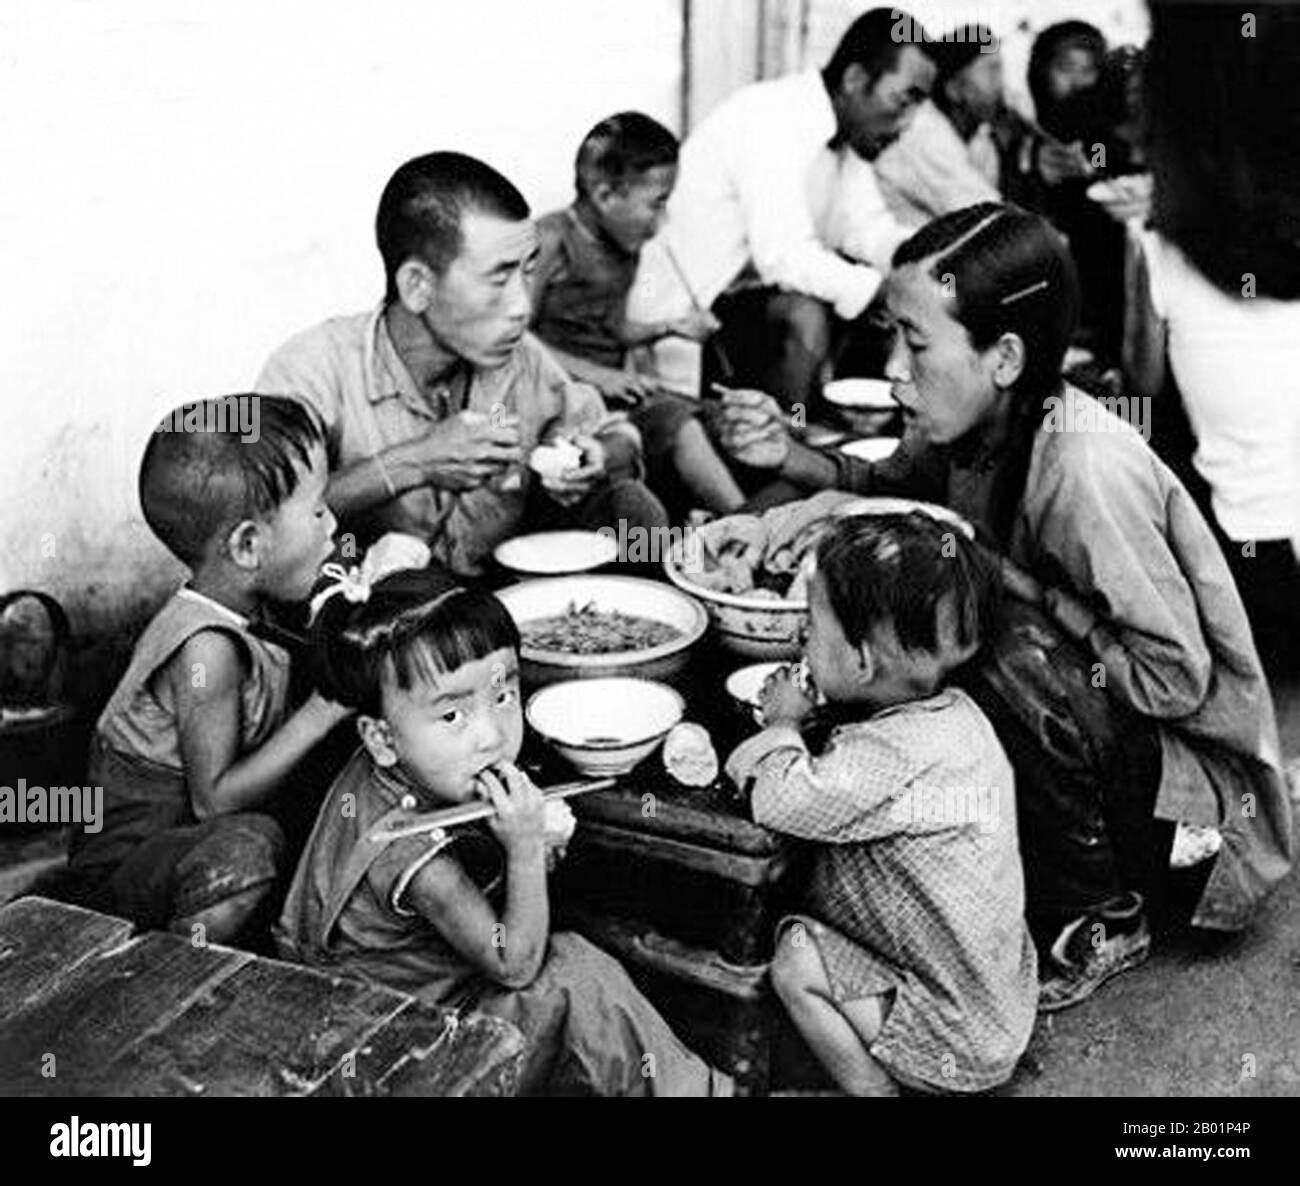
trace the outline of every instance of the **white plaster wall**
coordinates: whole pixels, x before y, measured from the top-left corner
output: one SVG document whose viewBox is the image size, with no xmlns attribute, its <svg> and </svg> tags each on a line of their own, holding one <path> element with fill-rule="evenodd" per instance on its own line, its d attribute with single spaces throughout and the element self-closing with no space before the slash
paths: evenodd
<svg viewBox="0 0 1300 1186">
<path fill-rule="evenodd" d="M 681 35 L 680 0 L 5 0 L 0 5 L 0 559 L 0 589 L 37 585 L 61 595 L 85 635 L 135 621 L 178 574 L 140 521 L 134 485 L 139 453 L 151 427 L 166 409 L 186 399 L 246 389 L 269 351 L 288 335 L 326 316 L 366 307 L 382 292 L 382 273 L 372 237 L 373 212 L 383 183 L 399 161 L 423 151 L 452 147 L 481 155 L 512 176 L 540 212 L 568 200 L 573 152 L 582 133 L 601 116 L 632 106 L 678 127 Z"/>
</svg>

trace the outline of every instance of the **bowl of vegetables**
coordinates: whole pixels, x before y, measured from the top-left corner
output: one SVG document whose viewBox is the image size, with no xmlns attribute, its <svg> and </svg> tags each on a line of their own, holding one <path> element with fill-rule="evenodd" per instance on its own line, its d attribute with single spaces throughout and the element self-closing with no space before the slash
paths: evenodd
<svg viewBox="0 0 1300 1186">
<path fill-rule="evenodd" d="M 625 676 L 664 680 L 679 673 L 689 658 L 690 650 L 706 632 L 709 620 L 699 601 L 668 585 L 632 577 L 581 575 L 528 581 L 500 590 L 497 595 L 513 618 L 521 633 L 521 677 L 527 686 L 536 687 L 564 680 Z"/>
</svg>

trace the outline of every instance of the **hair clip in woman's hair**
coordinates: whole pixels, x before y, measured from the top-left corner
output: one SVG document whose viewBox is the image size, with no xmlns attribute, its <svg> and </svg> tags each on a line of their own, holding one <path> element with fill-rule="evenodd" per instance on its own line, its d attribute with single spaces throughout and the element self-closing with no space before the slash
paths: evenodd
<svg viewBox="0 0 1300 1186">
<path fill-rule="evenodd" d="M 424 541 L 413 536 L 395 532 L 387 534 L 368 549 L 361 565 L 349 568 L 334 562 L 323 564 L 320 574 L 333 582 L 315 595 L 310 604 L 310 621 L 315 621 L 325 603 L 338 594 L 350 603 L 361 604 L 369 600 L 373 586 L 393 572 L 427 567 L 431 559 L 430 549 Z"/>
<path fill-rule="evenodd" d="M 1004 306 L 1017 301 L 1049 287 L 1049 282 L 1046 278 L 1036 283 L 1014 293 L 1008 295 L 1002 298 L 999 303 Z"/>
</svg>

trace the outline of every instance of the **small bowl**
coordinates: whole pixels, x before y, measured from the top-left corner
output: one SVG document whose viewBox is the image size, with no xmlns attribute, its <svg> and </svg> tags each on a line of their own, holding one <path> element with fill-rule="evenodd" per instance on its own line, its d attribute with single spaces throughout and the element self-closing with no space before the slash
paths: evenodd
<svg viewBox="0 0 1300 1186">
<path fill-rule="evenodd" d="M 733 672 L 726 680 L 726 690 L 739 710 L 750 717 L 759 725 L 763 724 L 759 700 L 759 693 L 769 676 L 789 665 L 784 662 L 766 662 L 743 667 Z"/>
<path fill-rule="evenodd" d="M 627 774 L 656 749 L 670 730 L 683 719 L 685 706 L 682 697 L 670 687 L 655 681 L 632 678 L 579 679 L 553 684 L 538 691 L 528 701 L 525 712 L 527 723 L 581 774 L 591 777 L 607 777 Z"/>
<path fill-rule="evenodd" d="M 824 385 L 823 394 L 826 401 L 838 407 L 858 410 L 893 411 L 899 407 L 891 394 L 892 382 L 886 379 L 847 378 L 832 381 Z"/>
<path fill-rule="evenodd" d="M 521 675 L 529 688 L 565 680 L 623 676 L 665 680 L 679 673 L 689 659 L 690 650 L 707 630 L 708 617 L 698 601 L 660 582 L 628 577 L 583 575 L 525 581 L 498 591 L 497 596 L 521 628 L 532 620 L 563 614 L 571 603 L 580 607 L 593 602 L 598 610 L 619 612 L 664 623 L 679 631 L 679 637 L 659 646 L 600 654 L 583 654 L 544 650 L 526 646 L 521 649 Z"/>
<path fill-rule="evenodd" d="M 900 439 L 895 437 L 874 437 L 850 441 L 839 446 L 839 451 L 849 456 L 873 462 L 880 462 L 891 456 L 899 447 Z"/>
<path fill-rule="evenodd" d="M 618 541 L 610 535 L 586 531 L 570 530 L 537 533 L 516 537 L 499 544 L 492 554 L 499 564 L 510 571 L 529 576 L 557 576 L 586 572 L 613 562 L 618 556 Z"/>
</svg>

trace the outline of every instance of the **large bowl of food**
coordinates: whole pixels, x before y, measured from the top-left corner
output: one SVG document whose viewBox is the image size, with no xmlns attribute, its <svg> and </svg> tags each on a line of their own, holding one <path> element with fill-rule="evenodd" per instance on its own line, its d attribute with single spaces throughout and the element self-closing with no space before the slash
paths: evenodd
<svg viewBox="0 0 1300 1186">
<path fill-rule="evenodd" d="M 736 654 L 754 661 L 786 661 L 799 658 L 808 614 L 807 585 L 812 573 L 817 544 L 838 520 L 847 516 L 922 512 L 973 534 L 970 525 L 948 509 L 902 499 L 862 498 L 841 491 L 828 491 L 799 502 L 778 506 L 759 516 L 739 514 L 708 522 L 674 545 L 664 563 L 665 573 L 676 587 L 701 601 L 722 644 Z"/>
<path fill-rule="evenodd" d="M 663 680 L 676 675 L 686 663 L 690 649 L 705 633 L 709 619 L 699 602 L 670 586 L 638 578 L 588 575 L 525 581 L 497 593 L 521 631 L 521 674 L 525 683 L 535 687 L 563 680 L 626 676 Z"/>
<path fill-rule="evenodd" d="M 526 718 L 530 726 L 581 773 L 590 777 L 605 777 L 626 774 L 652 753 L 684 715 L 684 699 L 671 688 L 659 682 L 636 678 L 600 678 L 553 683 L 531 695 L 526 708 Z"/>
</svg>

